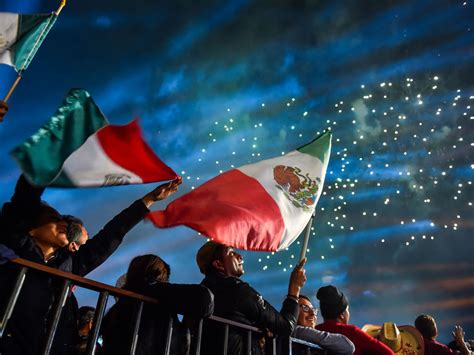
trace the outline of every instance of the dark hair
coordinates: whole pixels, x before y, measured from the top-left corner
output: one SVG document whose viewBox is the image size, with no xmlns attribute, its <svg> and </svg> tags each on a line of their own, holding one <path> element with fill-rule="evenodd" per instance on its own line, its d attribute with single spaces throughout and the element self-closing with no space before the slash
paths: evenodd
<svg viewBox="0 0 474 355">
<path fill-rule="evenodd" d="M 312 303 L 309 297 L 305 295 L 301 294 L 300 293 L 299 298 L 301 298 L 305 299 L 311 303 Z"/>
<path fill-rule="evenodd" d="M 437 331 L 435 319 L 432 316 L 428 315 L 420 315 L 416 318 L 415 322 L 415 326 L 420 333 L 421 333 L 424 338 L 433 339 L 437 336 Z"/>
<path fill-rule="evenodd" d="M 40 205 L 38 206 L 32 219 L 28 226 L 29 226 L 30 230 L 41 226 L 51 222 L 57 222 L 63 219 L 57 210 L 52 207 L 45 201 L 41 201 Z"/>
<path fill-rule="evenodd" d="M 74 242 L 78 242 L 81 237 L 83 233 L 82 228 L 83 224 L 82 220 L 74 216 L 70 215 L 63 215 L 63 220 L 68 224 L 67 231 L 67 238 L 70 243 Z"/>
<path fill-rule="evenodd" d="M 337 287 L 332 285 L 328 285 L 320 288 L 317 292 L 316 297 L 320 302 L 320 306 L 319 308 L 324 319 L 336 319 L 347 309 L 348 305 L 348 301 L 346 297 Z"/>
<path fill-rule="evenodd" d="M 95 312 L 95 308 L 93 307 L 88 306 L 84 306 L 79 308 L 78 313 L 78 328 L 79 330 L 83 328 L 87 323 L 93 320 Z"/>
<path fill-rule="evenodd" d="M 123 288 L 138 293 L 146 293 L 150 285 L 159 282 L 166 282 L 169 280 L 170 272 L 170 266 L 158 256 L 151 254 L 139 256 L 133 259 L 130 264 L 127 273 L 126 282 Z M 164 268 L 159 267 L 162 262 Z"/>
<path fill-rule="evenodd" d="M 228 247 L 228 246 L 213 241 L 209 241 L 203 245 L 198 251 L 196 257 L 196 261 L 201 273 L 207 275 L 216 271 L 213 265 L 213 260 L 218 260 L 223 261 L 224 253 Z"/>
</svg>

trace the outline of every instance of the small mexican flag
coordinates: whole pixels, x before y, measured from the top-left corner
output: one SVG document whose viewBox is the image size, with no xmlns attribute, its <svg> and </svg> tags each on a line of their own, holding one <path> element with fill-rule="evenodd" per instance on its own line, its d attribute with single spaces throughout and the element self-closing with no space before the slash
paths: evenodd
<svg viewBox="0 0 474 355">
<path fill-rule="evenodd" d="M 165 210 L 150 213 L 147 217 L 158 227 L 170 227 L 178 225 L 185 225 L 220 243 L 244 250 L 275 251 L 287 248 L 303 230 L 311 217 L 322 191 L 331 148 L 331 132 L 325 132 L 312 142 L 285 155 L 228 171 L 214 178 L 169 204 Z"/>
<path fill-rule="evenodd" d="M 80 89 L 72 89 L 67 95 L 63 102 L 51 119 L 22 144 L 15 148 L 11 153 L 18 163 L 23 173 L 32 184 L 40 186 L 60 186 L 64 187 L 81 186 L 102 186 L 145 183 L 175 179 L 178 175 L 160 160 L 142 138 L 137 119 L 124 126 L 110 125 L 87 91 Z"/>
<path fill-rule="evenodd" d="M 14 67 L 17 72 L 22 72 L 26 70 L 44 40 L 57 19 L 57 14 L 54 12 L 50 14 L 41 14 L 27 15 L 11 13 L 0 13 L 0 63 L 6 64 Z"/>
</svg>

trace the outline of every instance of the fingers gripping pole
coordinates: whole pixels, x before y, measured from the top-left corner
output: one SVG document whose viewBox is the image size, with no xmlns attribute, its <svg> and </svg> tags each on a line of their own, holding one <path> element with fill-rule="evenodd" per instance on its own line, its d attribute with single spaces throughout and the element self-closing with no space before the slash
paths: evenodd
<svg viewBox="0 0 474 355">
<path fill-rule="evenodd" d="M 300 261 L 301 262 L 305 257 L 308 244 L 309 238 L 311 231 L 312 224 L 314 219 L 314 214 L 313 214 L 308 222 L 307 227 L 306 225 L 304 239 L 302 245 L 299 262 Z"/>
</svg>

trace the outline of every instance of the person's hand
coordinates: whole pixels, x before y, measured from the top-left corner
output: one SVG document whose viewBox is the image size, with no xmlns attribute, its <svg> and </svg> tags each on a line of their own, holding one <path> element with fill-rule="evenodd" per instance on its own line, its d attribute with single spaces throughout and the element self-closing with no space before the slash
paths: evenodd
<svg viewBox="0 0 474 355">
<path fill-rule="evenodd" d="M 452 333 L 453 337 L 461 352 L 461 354 L 469 354 L 470 352 L 466 345 L 465 341 L 464 340 L 464 334 L 465 334 L 462 327 L 458 325 L 456 325 L 453 332 Z"/>
<path fill-rule="evenodd" d="M 306 262 L 307 258 L 303 258 L 300 262 L 293 270 L 290 277 L 290 281 L 288 289 L 288 295 L 291 296 L 298 298 L 300 293 L 301 288 L 303 287 L 306 281 L 306 278 L 304 266 Z"/>
<path fill-rule="evenodd" d="M 147 194 L 142 198 L 143 203 L 145 204 L 148 209 L 154 202 L 165 199 L 178 190 L 178 186 L 182 183 L 182 177 L 177 177 L 177 178 L 167 183 L 161 185 L 156 188 Z"/>
<path fill-rule="evenodd" d="M 0 122 L 2 122 L 9 108 L 8 104 L 5 101 L 1 100 L 0 101 Z"/>
</svg>

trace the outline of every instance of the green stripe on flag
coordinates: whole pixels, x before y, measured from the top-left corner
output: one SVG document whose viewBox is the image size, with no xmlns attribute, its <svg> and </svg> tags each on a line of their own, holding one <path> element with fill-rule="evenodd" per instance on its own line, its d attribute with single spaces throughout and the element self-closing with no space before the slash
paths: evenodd
<svg viewBox="0 0 474 355">
<path fill-rule="evenodd" d="M 17 161 L 26 177 L 34 184 L 40 186 L 48 185 L 57 178 L 67 157 L 82 145 L 88 137 L 101 128 L 108 124 L 107 120 L 86 90 L 80 89 L 71 89 L 58 109 L 48 122 L 22 144 L 12 150 L 11 154 Z"/>
<path fill-rule="evenodd" d="M 331 148 L 331 143 L 332 135 L 330 131 L 326 131 L 318 137 L 309 143 L 304 146 L 297 149 L 299 152 L 308 154 L 317 157 L 323 164 L 327 166 L 329 160 Z"/>
<path fill-rule="evenodd" d="M 23 15 L 19 15 L 18 33 L 16 42 L 11 46 L 12 56 L 13 56 L 12 61 L 17 71 L 20 72 L 26 70 L 47 35 L 54 24 L 57 18 L 56 14 L 54 12 L 51 14 Z"/>
</svg>

